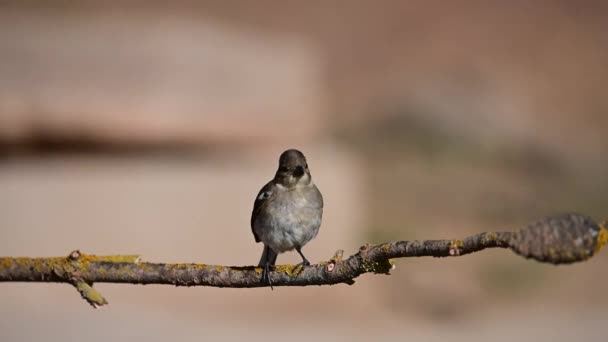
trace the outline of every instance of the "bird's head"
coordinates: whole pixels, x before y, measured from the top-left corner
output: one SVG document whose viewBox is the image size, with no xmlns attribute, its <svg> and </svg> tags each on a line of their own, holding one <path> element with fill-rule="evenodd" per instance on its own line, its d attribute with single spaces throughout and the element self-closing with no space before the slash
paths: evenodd
<svg viewBox="0 0 608 342">
<path fill-rule="evenodd" d="M 282 153 L 279 159 L 279 166 L 275 175 L 275 181 L 283 186 L 291 188 L 297 185 L 307 185 L 311 183 L 311 176 L 306 159 L 302 152 L 295 149 L 289 149 Z"/>
</svg>

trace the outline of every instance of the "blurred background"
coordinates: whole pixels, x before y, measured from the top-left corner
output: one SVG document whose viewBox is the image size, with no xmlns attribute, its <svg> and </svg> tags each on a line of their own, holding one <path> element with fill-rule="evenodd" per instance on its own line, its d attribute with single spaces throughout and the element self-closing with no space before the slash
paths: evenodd
<svg viewBox="0 0 608 342">
<path fill-rule="evenodd" d="M 304 249 L 313 263 L 329 259 L 338 248 L 354 254 L 360 245 L 395 240 L 458 238 L 484 231 L 511 230 L 550 214 L 575 210 L 599 220 L 608 216 L 607 156 L 608 142 L 608 3 L 600 1 L 354 1 L 310 2 L 246 1 L 0 2 L 0 256 L 62 256 L 77 248 L 96 255 L 140 253 L 146 261 L 252 265 L 258 262 L 262 246 L 254 243 L 248 222 L 257 190 L 275 174 L 279 153 L 288 148 L 299 148 L 307 155 L 314 179 L 326 198 L 324 220 L 319 236 Z M 0 284 L 0 341 L 200 340 L 205 338 L 225 340 L 356 340 L 404 338 L 433 341 L 569 341 L 575 339 L 602 340 L 608 311 L 606 251 L 585 263 L 557 267 L 524 260 L 505 250 L 491 250 L 458 259 L 400 259 L 392 276 L 364 275 L 353 286 L 259 289 L 174 288 L 166 286 L 96 284 L 111 305 L 93 311 L 69 285 L 8 283 Z M 297 263 L 295 252 L 279 256 L 279 263 Z"/>
</svg>

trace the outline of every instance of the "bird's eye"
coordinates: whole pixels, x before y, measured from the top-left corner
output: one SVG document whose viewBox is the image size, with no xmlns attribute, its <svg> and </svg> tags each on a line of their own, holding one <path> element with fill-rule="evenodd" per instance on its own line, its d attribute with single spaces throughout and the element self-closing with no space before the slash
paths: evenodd
<svg viewBox="0 0 608 342">
<path fill-rule="evenodd" d="M 288 168 L 284 166 L 280 166 L 282 167 L 279 167 L 279 171 L 282 172 L 287 172 L 288 170 Z"/>
<path fill-rule="evenodd" d="M 259 200 L 263 200 L 269 198 L 272 193 L 273 192 L 266 191 L 265 192 L 261 192 L 258 197 L 257 199 Z"/>
</svg>

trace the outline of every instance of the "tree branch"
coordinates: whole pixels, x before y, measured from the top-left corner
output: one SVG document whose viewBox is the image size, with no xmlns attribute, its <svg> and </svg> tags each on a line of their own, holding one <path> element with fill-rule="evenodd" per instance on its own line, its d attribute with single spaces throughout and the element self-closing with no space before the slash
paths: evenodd
<svg viewBox="0 0 608 342">
<path fill-rule="evenodd" d="M 509 248 L 521 256 L 552 264 L 563 264 L 587 260 L 601 249 L 608 241 L 608 231 L 605 224 L 598 224 L 588 217 L 577 214 L 564 214 L 539 220 L 516 232 L 491 232 L 474 235 L 461 240 L 432 240 L 398 241 L 375 245 L 363 245 L 357 253 L 345 259 L 341 258 L 344 251 L 338 251 L 329 261 L 309 266 L 280 265 L 269 275 L 273 286 L 305 286 L 314 285 L 353 284 L 355 278 L 364 273 L 388 274 L 395 266 L 392 260 L 396 258 L 430 256 L 437 257 L 460 256 L 490 248 Z M 69 283 L 76 287 L 84 299 L 94 306 L 108 303 L 91 285 L 96 282 L 142 284 L 167 284 L 179 286 L 203 286 L 245 288 L 264 287 L 269 285 L 262 281 L 262 269 L 254 266 L 227 266 L 200 264 L 172 264 L 141 262 L 138 255 L 101 256 L 87 255 L 75 250 L 66 257 L 44 258 L 0 258 L 0 282 L 58 282 Z"/>
</svg>

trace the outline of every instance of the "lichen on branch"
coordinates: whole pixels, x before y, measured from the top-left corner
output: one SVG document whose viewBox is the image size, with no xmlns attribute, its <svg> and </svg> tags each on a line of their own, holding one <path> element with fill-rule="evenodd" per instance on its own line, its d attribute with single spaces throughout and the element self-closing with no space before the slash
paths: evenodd
<svg viewBox="0 0 608 342">
<path fill-rule="evenodd" d="M 338 251 L 329 261 L 309 266 L 278 265 L 269 275 L 273 286 L 297 286 L 345 284 L 353 284 L 355 278 L 364 273 L 389 274 L 395 267 L 393 260 L 397 258 L 430 256 L 437 257 L 456 257 L 490 248 L 507 248 L 524 257 L 551 264 L 565 264 L 587 260 L 599 251 L 608 241 L 606 223 L 598 224 L 588 217 L 580 214 L 564 214 L 545 218 L 530 224 L 517 232 L 487 232 L 456 240 L 422 240 L 390 242 L 378 245 L 364 245 L 355 254 L 343 259 L 343 251 Z M 170 264 L 142 262 L 138 255 L 97 256 L 84 254 L 77 250 L 64 257 L 42 258 L 0 258 L 0 282 L 60 282 L 73 284 L 85 300 L 94 307 L 107 304 L 106 299 L 91 286 L 97 282 L 140 284 L 167 284 L 181 286 L 204 286 L 242 288 L 268 287 L 262 280 L 262 269 L 254 266 L 228 266 L 187 263 Z"/>
</svg>

